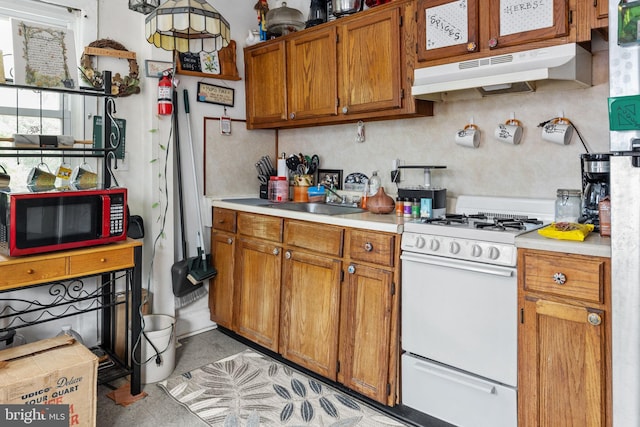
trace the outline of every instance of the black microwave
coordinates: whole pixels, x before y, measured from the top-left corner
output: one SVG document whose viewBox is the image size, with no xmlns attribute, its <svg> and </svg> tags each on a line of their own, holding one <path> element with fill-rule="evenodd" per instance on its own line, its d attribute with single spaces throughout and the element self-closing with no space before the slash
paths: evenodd
<svg viewBox="0 0 640 427">
<path fill-rule="evenodd" d="M 0 253 L 10 256 L 18 256 L 91 246 L 119 241 L 127 239 L 126 220 L 127 192 L 125 188 L 74 190 L 56 190 L 37 192 L 16 192 L 7 188 L 0 190 Z"/>
</svg>

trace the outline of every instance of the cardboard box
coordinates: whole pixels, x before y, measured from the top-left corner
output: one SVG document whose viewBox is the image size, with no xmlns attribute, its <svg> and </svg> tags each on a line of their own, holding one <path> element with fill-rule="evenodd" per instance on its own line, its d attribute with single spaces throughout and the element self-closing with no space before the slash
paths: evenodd
<svg viewBox="0 0 640 427">
<path fill-rule="evenodd" d="M 0 404 L 52 405 L 61 404 L 69 404 L 69 414 L 68 418 L 70 426 L 96 426 L 96 403 L 98 358 L 86 347 L 67 336 L 59 336 L 0 351 Z"/>
<path fill-rule="evenodd" d="M 124 361 L 128 361 L 129 357 L 125 358 L 124 350 L 125 344 L 125 319 L 126 308 L 124 304 L 121 304 L 116 306 L 115 332 L 116 330 L 115 353 Z M 142 314 L 144 315 L 149 314 L 151 302 L 148 299 L 147 302 L 142 305 Z M 119 303 L 124 301 L 125 297 L 124 293 L 116 295 L 116 301 Z M 129 330 L 130 333 L 131 324 L 132 306 L 129 306 L 129 325 L 126 326 Z M 148 294 L 147 289 L 142 289 L 142 301 L 144 301 Z M 131 305 L 131 292 L 129 292 L 129 300 Z M 131 351 L 131 340 L 129 343 L 129 351 Z M 139 310 L 136 306 L 135 311 Z"/>
</svg>

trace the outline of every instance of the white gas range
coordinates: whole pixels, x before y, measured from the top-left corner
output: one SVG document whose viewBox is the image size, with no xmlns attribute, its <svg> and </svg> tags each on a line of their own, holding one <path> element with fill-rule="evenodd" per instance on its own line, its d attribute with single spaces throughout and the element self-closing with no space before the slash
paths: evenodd
<svg viewBox="0 0 640 427">
<path fill-rule="evenodd" d="M 551 222 L 554 216 L 554 200 L 494 197 L 460 196 L 457 201 L 455 213 L 438 219 L 406 222 L 402 239 L 402 347 L 405 352 L 402 357 L 402 382 L 403 404 L 459 426 L 517 426 L 517 284 L 515 239 L 521 233 L 533 230 Z"/>
</svg>

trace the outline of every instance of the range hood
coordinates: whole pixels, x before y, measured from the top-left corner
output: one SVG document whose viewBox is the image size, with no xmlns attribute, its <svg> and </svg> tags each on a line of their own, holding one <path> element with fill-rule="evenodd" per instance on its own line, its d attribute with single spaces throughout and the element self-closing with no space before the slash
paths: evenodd
<svg viewBox="0 0 640 427">
<path fill-rule="evenodd" d="M 468 98 L 469 94 L 457 93 L 473 91 L 476 97 L 504 93 L 539 90 L 546 87 L 561 88 L 591 87 L 591 53 L 575 43 L 554 46 L 435 66 L 416 69 L 414 73 L 414 84 L 411 95 L 419 99 L 438 101 L 460 98 Z"/>
</svg>

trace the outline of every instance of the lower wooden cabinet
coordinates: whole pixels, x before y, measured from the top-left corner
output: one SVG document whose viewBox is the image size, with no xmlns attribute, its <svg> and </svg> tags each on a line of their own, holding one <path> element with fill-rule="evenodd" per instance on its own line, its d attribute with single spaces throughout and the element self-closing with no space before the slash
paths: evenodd
<svg viewBox="0 0 640 427">
<path fill-rule="evenodd" d="M 519 249 L 519 300 L 520 318 L 519 331 L 518 401 L 519 427 L 558 426 L 611 426 L 610 302 L 610 259 L 551 252 Z"/>
<path fill-rule="evenodd" d="M 399 269 L 399 235 L 233 211 L 214 207 L 212 242 L 213 263 L 219 273 L 211 282 L 209 302 L 212 320 L 246 338 L 273 351 L 279 352 L 284 358 L 331 380 L 336 381 L 376 401 L 392 406 L 398 402 L 399 326 Z"/>
<path fill-rule="evenodd" d="M 389 377 L 392 343 L 392 317 L 395 288 L 392 271 L 351 263 L 347 268 L 347 273 L 343 289 L 341 321 L 342 339 L 340 345 L 340 381 L 346 386 L 376 401 L 385 402 L 391 394 Z"/>
<path fill-rule="evenodd" d="M 271 243 L 240 238 L 237 243 L 235 272 L 236 276 L 236 282 L 234 288 L 234 330 L 239 334 L 273 351 L 278 351 L 280 304 L 282 248 Z"/>
<path fill-rule="evenodd" d="M 210 318 L 219 325 L 231 330 L 233 323 L 233 303 L 235 251 L 235 235 L 213 230 L 211 237 L 211 251 L 213 259 L 213 264 L 216 268 L 217 272 L 216 276 L 210 281 L 209 288 L 209 300 Z"/>
<path fill-rule="evenodd" d="M 337 370 L 337 358 L 339 322 L 340 293 L 342 260 L 293 250 L 286 250 L 283 263 L 283 280 L 281 304 L 281 335 L 280 352 L 283 357 L 325 377 L 335 381 Z"/>
</svg>

